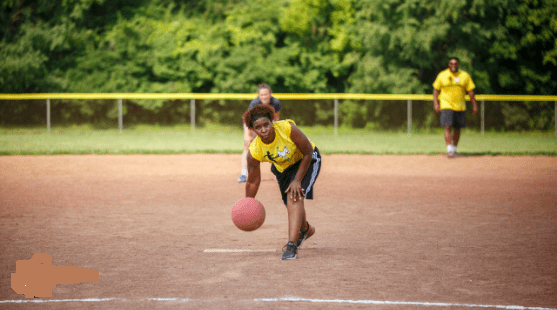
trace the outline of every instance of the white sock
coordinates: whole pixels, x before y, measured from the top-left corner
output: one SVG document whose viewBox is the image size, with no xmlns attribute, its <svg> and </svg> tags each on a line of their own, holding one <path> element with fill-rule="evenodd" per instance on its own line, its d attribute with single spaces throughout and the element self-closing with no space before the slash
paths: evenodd
<svg viewBox="0 0 557 310">
<path fill-rule="evenodd" d="M 455 152 L 457 152 L 457 147 L 455 146 L 453 146 L 453 152 L 457 153 Z"/>
<path fill-rule="evenodd" d="M 241 172 L 242 175 L 246 176 L 247 174 L 247 169 L 242 169 Z"/>
<path fill-rule="evenodd" d="M 453 145 L 451 144 L 452 145 L 447 145 L 447 152 L 452 152 L 453 150 Z"/>
</svg>

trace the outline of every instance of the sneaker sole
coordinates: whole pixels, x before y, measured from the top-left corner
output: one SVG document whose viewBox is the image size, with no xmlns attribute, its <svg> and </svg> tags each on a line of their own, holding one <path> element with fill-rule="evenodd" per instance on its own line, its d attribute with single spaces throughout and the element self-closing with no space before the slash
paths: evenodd
<svg viewBox="0 0 557 310">
<path fill-rule="evenodd" d="M 293 260 L 298 259 L 298 255 L 297 254 L 293 257 L 287 258 L 281 258 L 281 260 Z"/>
</svg>

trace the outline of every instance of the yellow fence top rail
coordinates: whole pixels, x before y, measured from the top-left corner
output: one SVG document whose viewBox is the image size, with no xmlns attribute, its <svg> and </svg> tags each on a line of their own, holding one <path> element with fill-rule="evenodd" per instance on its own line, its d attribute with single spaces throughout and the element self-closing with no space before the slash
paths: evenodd
<svg viewBox="0 0 557 310">
<path fill-rule="evenodd" d="M 250 100 L 256 97 L 256 94 L 241 94 L 223 93 L 219 94 L 207 93 L 29 93 L 25 94 L 0 94 L 0 100 L 19 100 L 42 99 L 165 99 L 169 100 L 186 99 L 215 100 L 221 99 L 236 100 Z M 403 94 L 360 94 L 338 93 L 318 93 L 314 94 L 286 93 L 274 93 L 273 96 L 282 100 L 311 100 L 334 99 L 347 100 L 345 99 L 360 100 L 406 100 L 433 101 L 433 95 Z M 557 96 L 516 95 L 476 95 L 476 100 L 495 101 L 557 101 Z"/>
</svg>

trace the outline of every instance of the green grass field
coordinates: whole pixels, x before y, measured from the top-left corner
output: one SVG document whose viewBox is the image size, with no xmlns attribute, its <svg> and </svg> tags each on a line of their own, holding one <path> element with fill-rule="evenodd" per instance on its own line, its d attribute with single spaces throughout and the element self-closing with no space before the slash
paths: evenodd
<svg viewBox="0 0 557 310">
<path fill-rule="evenodd" d="M 241 129 L 214 125 L 198 128 L 193 133 L 188 126 L 165 127 L 153 126 L 138 126 L 127 128 L 120 132 L 116 129 L 103 130 L 95 129 L 89 126 L 54 128 L 48 134 L 45 128 L 0 128 L 0 155 L 80 154 L 170 154 L 193 153 L 220 153 L 224 154 L 241 153 L 243 146 L 243 133 Z M 408 135 L 404 132 L 371 132 L 364 130 L 340 128 L 336 137 L 333 128 L 313 127 L 302 129 L 307 136 L 314 141 L 323 154 L 429 154 L 445 154 L 443 135 L 442 131 L 438 130 Z M 553 132 L 519 133 L 488 133 L 482 134 L 476 131 L 463 130 L 459 148 L 459 155 L 534 155 L 557 156 L 557 138 Z"/>
</svg>

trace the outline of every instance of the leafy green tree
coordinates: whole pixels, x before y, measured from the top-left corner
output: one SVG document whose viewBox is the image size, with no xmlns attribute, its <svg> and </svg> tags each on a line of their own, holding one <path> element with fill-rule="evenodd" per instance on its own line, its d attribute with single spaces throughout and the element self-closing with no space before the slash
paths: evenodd
<svg viewBox="0 0 557 310">
<path fill-rule="evenodd" d="M 55 1 L 23 0 L 8 0 L 1 3 L 2 12 L 0 16 L 0 58 L 4 60 L 0 64 L 0 89 L 5 92 L 17 93 L 22 92 L 49 92 L 68 91 L 73 80 L 65 78 L 65 72 L 76 65 L 76 59 L 84 50 L 89 42 L 114 21 L 117 14 L 130 14 L 141 1 L 123 0 L 108 1 L 102 0 L 71 0 L 59 2 Z"/>
<path fill-rule="evenodd" d="M 255 93 L 256 84 L 267 82 L 275 92 L 296 93 L 342 93 L 431 94 L 433 81 L 439 72 L 446 68 L 449 55 L 461 58 L 461 69 L 470 73 L 480 94 L 557 94 L 557 48 L 557 1 L 553 0 L 186 0 L 69 0 L 65 1 L 7 0 L 0 3 L 0 89 L 3 93 L 52 92 Z M 372 128 L 399 128 L 406 125 L 406 104 L 399 102 L 380 102 L 346 101 L 341 103 L 341 121 L 343 125 Z M 506 129 L 548 129 L 552 124 L 552 105 L 537 103 L 506 103 L 493 106 L 488 113 Z M 189 105 L 178 100 L 139 100 L 125 102 L 126 117 L 138 122 L 151 120 L 165 122 L 188 119 Z M 114 118 L 117 110 L 115 100 L 54 101 L 56 116 L 66 119 L 93 119 Z M 285 103 L 283 115 L 295 115 L 301 125 L 332 124 L 332 99 Z M 199 120 L 238 123 L 246 102 L 205 101 L 200 103 Z M 439 118 L 425 101 L 416 108 L 418 126 L 433 126 Z M 0 106 L 0 112 L 23 115 L 27 112 L 24 104 L 13 109 Z M 38 108 L 30 104 L 28 112 Z"/>
<path fill-rule="evenodd" d="M 354 48 L 358 56 L 358 62 L 350 79 L 349 92 L 380 93 L 432 93 L 432 83 L 439 72 L 446 68 L 449 55 L 461 58 L 461 69 L 471 74 L 477 86 L 476 92 L 481 94 L 514 92 L 542 94 L 555 93 L 555 83 L 551 73 L 556 71 L 553 64 L 555 45 L 555 1 L 494 0 L 490 1 L 471 0 L 465 1 L 452 0 L 430 1 L 398 0 L 356 0 L 355 25 L 352 29 Z M 374 104 L 369 103 L 350 108 L 349 121 L 367 112 L 369 121 L 378 122 L 383 126 L 397 123 L 395 119 L 381 119 L 377 117 L 390 114 L 393 105 L 380 103 Z M 428 115 L 434 112 L 428 111 L 424 119 L 436 119 Z M 394 115 L 404 116 L 403 110 Z M 505 91 L 500 85 L 507 86 Z M 504 115 L 500 110 L 498 115 Z"/>
<path fill-rule="evenodd" d="M 541 95 L 552 95 L 557 94 L 557 1 L 551 0 L 522 0 L 515 3 L 505 9 L 504 30 L 505 36 L 500 38 L 491 45 L 489 61 L 498 69 L 492 71 L 491 75 L 496 83 L 495 89 L 496 93 L 510 94 L 523 93 Z"/>
</svg>

